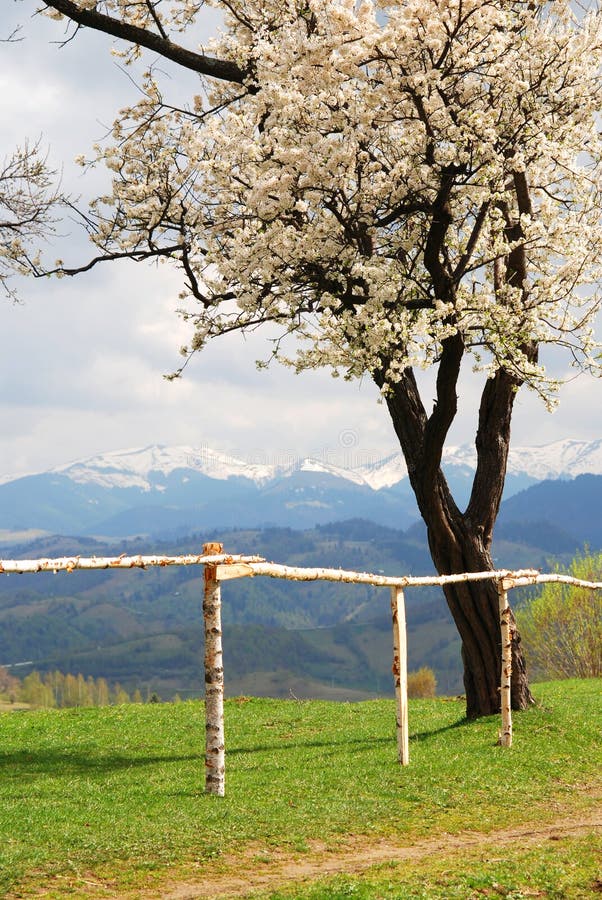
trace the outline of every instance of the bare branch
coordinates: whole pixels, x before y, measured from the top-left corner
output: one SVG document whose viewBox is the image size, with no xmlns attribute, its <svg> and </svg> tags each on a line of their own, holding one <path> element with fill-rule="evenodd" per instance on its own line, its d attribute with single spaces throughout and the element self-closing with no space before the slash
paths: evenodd
<svg viewBox="0 0 602 900">
<path fill-rule="evenodd" d="M 46 6 L 60 12 L 76 24 L 97 30 L 150 50 L 166 58 L 191 71 L 221 80 L 242 84 L 247 74 L 234 62 L 215 58 L 189 50 L 173 42 L 163 34 L 156 34 L 145 28 L 131 24 L 99 12 L 95 9 L 82 8 L 72 0 L 44 0 Z"/>
<path fill-rule="evenodd" d="M 119 252 L 109 252 L 98 255 L 79 267 L 69 267 L 59 266 L 48 270 L 44 270 L 35 265 L 32 261 L 28 260 L 32 274 L 36 277 L 44 277 L 49 275 L 74 276 L 91 270 L 101 263 L 127 259 L 136 262 L 140 262 L 159 257 L 173 256 L 182 253 L 182 246 L 178 244 L 172 246 L 142 250 L 134 250 Z"/>
</svg>

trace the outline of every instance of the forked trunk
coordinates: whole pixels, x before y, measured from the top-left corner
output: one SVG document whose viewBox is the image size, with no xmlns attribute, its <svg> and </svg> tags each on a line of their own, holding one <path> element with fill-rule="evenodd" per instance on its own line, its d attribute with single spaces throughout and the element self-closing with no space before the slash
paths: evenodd
<svg viewBox="0 0 602 900">
<path fill-rule="evenodd" d="M 501 370 L 487 381 L 482 394 L 476 443 L 477 465 L 470 500 L 465 511 L 461 513 L 452 496 L 441 467 L 444 442 L 456 412 L 456 387 L 463 350 L 462 338 L 457 335 L 444 342 L 437 379 L 437 398 L 431 414 L 427 416 L 412 370 L 408 368 L 386 393 L 387 406 L 407 464 L 409 478 L 427 529 L 430 551 L 436 569 L 440 575 L 494 570 L 490 551 L 494 526 L 502 496 L 510 437 L 510 421 L 517 381 Z M 499 604 L 497 588 L 494 582 L 474 582 L 448 586 L 443 590 L 461 638 L 467 718 L 497 713 L 500 709 L 501 647 Z M 521 710 L 532 702 L 520 640 L 514 631 L 512 670 L 512 708 Z M 381 388 L 385 379 L 377 373 L 374 379 Z"/>
</svg>

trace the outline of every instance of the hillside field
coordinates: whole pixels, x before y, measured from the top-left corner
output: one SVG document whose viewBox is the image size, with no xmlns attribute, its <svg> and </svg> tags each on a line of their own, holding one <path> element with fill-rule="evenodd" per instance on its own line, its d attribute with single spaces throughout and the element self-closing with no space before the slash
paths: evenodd
<svg viewBox="0 0 602 900">
<path fill-rule="evenodd" d="M 227 796 L 222 799 L 204 795 L 204 721 L 201 701 L 1 714 L 0 891 L 4 897 L 175 898 L 249 896 L 268 898 L 456 898 L 507 897 L 592 898 L 602 887 L 600 826 L 602 699 L 599 680 L 536 684 L 537 706 L 515 716 L 515 745 L 509 750 L 497 746 L 498 717 L 466 723 L 461 699 L 410 702 L 411 765 L 401 770 L 396 761 L 394 702 L 387 700 L 353 703 L 235 698 L 226 702 Z"/>
</svg>

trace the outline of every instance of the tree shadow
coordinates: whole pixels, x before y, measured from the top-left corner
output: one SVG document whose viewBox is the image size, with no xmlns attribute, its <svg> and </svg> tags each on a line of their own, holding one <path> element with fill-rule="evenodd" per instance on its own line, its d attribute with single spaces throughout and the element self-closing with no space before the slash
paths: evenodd
<svg viewBox="0 0 602 900">
<path fill-rule="evenodd" d="M 229 748 L 226 742 L 226 756 L 233 756 L 267 752 L 276 752 L 286 750 L 299 750 L 304 748 L 325 750 L 324 756 L 333 755 L 352 746 L 359 751 L 372 749 L 375 745 L 390 744 L 395 745 L 396 739 L 395 733 L 393 730 L 390 735 L 379 737 L 352 738 L 332 740 L 327 735 L 318 740 L 303 740 L 302 738 L 247 746 Z M 435 736 L 472 724 L 465 716 L 452 723 L 438 728 L 421 731 L 410 731 L 409 740 L 413 742 L 421 742 Z"/>
<path fill-rule="evenodd" d="M 122 770 L 140 768 L 161 764 L 174 765 L 195 762 L 202 766 L 204 758 L 204 749 L 200 741 L 198 753 L 180 754 L 154 754 L 146 756 L 142 754 L 108 753 L 99 754 L 92 748 L 90 752 L 55 749 L 0 751 L 0 776 L 4 781 L 11 780 L 19 781 L 37 776 L 44 777 L 50 775 L 105 775 Z M 301 737 L 256 744 L 249 746 L 229 746 L 226 737 L 226 758 L 250 756 L 254 754 L 309 750 L 318 751 L 323 758 L 338 756 L 353 747 L 355 753 L 368 752 L 377 746 L 388 745 L 395 746 L 395 734 L 393 730 L 390 735 L 377 737 L 331 739 L 326 735 L 318 739 L 305 740 Z M 438 728 L 410 733 L 410 742 L 420 742 L 471 724 L 465 717 L 455 722 Z"/>
<path fill-rule="evenodd" d="M 184 762 L 197 761 L 201 764 L 203 757 L 202 748 L 198 754 L 178 755 L 142 755 L 108 754 L 98 755 L 92 750 L 89 755 L 82 752 L 64 751 L 54 749 L 30 751 L 26 750 L 19 750 L 12 752 L 0 752 L 0 776 L 4 782 L 9 779 L 18 780 L 34 776 L 61 775 L 81 775 L 105 774 L 116 771 L 160 764 L 180 764 Z"/>
<path fill-rule="evenodd" d="M 438 728 L 417 732 L 410 732 L 409 737 L 411 741 L 420 742 L 427 740 L 432 737 L 472 724 L 465 716 L 455 722 Z"/>
<path fill-rule="evenodd" d="M 331 756 L 352 746 L 359 750 L 368 750 L 377 744 L 387 744 L 395 741 L 395 735 L 389 737 L 359 738 L 340 740 L 329 740 L 327 736 L 319 740 L 306 740 L 300 739 L 283 741 L 279 743 L 260 744 L 244 747 L 234 747 L 230 749 L 226 742 L 226 756 L 233 756 L 267 752 L 276 752 L 285 750 L 318 749 L 325 751 L 322 755 Z"/>
</svg>

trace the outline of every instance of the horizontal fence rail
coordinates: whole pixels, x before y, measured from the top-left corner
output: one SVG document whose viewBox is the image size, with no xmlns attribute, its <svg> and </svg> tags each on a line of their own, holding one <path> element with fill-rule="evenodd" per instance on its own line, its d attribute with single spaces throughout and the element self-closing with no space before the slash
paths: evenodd
<svg viewBox="0 0 602 900">
<path fill-rule="evenodd" d="M 208 554 L 172 556 L 154 555 L 144 556 L 90 557 L 72 556 L 74 557 L 44 558 L 32 560 L 0 560 L 0 574 L 18 574 L 65 571 L 69 573 L 78 570 L 127 569 L 144 569 L 152 567 L 159 567 L 199 565 L 243 561 L 248 562 L 263 561 L 263 557 L 233 556 L 222 554 Z"/>
<path fill-rule="evenodd" d="M 543 573 L 534 569 L 512 570 L 506 569 L 438 576 L 393 576 L 339 569 L 294 567 L 268 562 L 262 557 L 216 553 L 173 556 L 145 555 L 106 557 L 84 557 L 78 556 L 24 560 L 0 560 L 0 574 L 26 574 L 31 573 L 88 570 L 127 569 L 144 569 L 154 567 L 189 566 L 194 565 L 220 565 L 218 580 L 255 575 L 289 580 L 304 581 L 324 580 L 336 582 L 366 584 L 387 587 L 398 587 L 443 586 L 456 583 L 505 579 L 511 588 L 546 583 L 561 583 L 595 590 L 602 589 L 602 582 L 591 582 L 558 573 Z"/>
<path fill-rule="evenodd" d="M 221 612 L 221 582 L 237 578 L 262 576 L 304 582 L 321 580 L 335 582 L 373 585 L 390 589 L 393 632 L 393 671 L 396 702 L 398 758 L 401 765 L 408 765 L 407 646 L 404 588 L 435 586 L 490 580 L 497 583 L 499 603 L 501 646 L 501 674 L 500 683 L 502 726 L 499 743 L 508 747 L 512 745 L 512 722 L 510 702 L 511 679 L 512 616 L 508 600 L 508 591 L 518 587 L 549 583 L 559 583 L 594 590 L 602 589 L 602 582 L 591 582 L 558 573 L 542 573 L 537 569 L 503 570 L 436 576 L 390 576 L 338 569 L 294 567 L 268 562 L 263 557 L 225 554 L 220 543 L 203 544 L 203 553 L 174 556 L 163 555 L 102 557 L 85 557 L 77 556 L 28 560 L 0 560 L 0 575 L 69 572 L 83 570 L 111 570 L 200 565 L 204 566 L 203 614 L 205 638 L 205 784 L 207 792 L 221 796 L 225 794 L 225 747 L 223 710 L 224 694 Z"/>
</svg>

